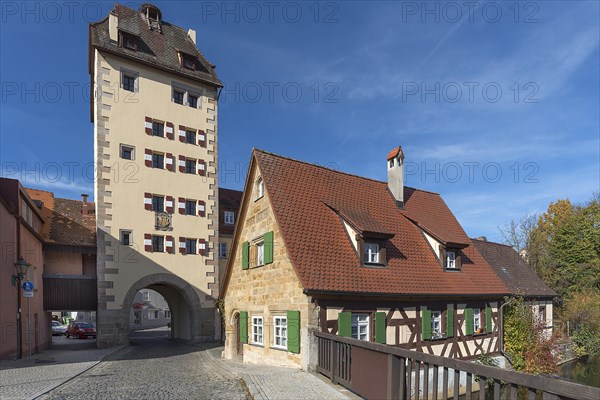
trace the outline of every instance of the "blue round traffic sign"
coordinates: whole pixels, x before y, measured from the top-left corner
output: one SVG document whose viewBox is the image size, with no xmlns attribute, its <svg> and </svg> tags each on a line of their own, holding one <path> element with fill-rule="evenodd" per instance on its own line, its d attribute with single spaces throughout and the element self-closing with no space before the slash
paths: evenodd
<svg viewBox="0 0 600 400">
<path fill-rule="evenodd" d="M 22 283 L 23 290 L 28 291 L 33 291 L 34 287 L 33 283 L 30 281 L 26 281 Z"/>
</svg>

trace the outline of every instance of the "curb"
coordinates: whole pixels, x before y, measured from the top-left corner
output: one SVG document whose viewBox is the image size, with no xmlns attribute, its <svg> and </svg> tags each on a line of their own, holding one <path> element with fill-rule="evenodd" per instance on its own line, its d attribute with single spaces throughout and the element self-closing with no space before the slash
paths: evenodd
<svg viewBox="0 0 600 400">
<path fill-rule="evenodd" d="M 80 372 L 66 379 L 61 382 L 55 384 L 48 388 L 43 389 L 40 391 L 27 398 L 27 400 L 31 400 L 36 399 L 48 393 L 70 381 L 86 372 L 97 365 L 109 356 L 124 348 L 124 345 L 119 345 L 96 361 L 91 365 Z"/>
</svg>

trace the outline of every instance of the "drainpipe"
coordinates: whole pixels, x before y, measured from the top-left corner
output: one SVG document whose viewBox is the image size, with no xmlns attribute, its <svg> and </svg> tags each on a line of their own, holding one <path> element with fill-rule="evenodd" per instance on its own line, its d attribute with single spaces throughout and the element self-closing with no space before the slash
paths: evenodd
<svg viewBox="0 0 600 400">
<path fill-rule="evenodd" d="M 512 302 L 514 298 L 511 297 L 508 302 L 506 302 L 500 306 L 500 324 L 499 331 L 500 351 L 501 355 L 508 359 L 505 354 L 504 351 L 504 320 L 503 322 L 504 314 L 504 307 L 512 303 Z"/>
</svg>

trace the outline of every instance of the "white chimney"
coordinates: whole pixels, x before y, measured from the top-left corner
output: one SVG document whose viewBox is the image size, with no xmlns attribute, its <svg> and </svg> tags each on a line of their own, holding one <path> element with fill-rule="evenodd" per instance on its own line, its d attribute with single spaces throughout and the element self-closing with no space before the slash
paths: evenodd
<svg viewBox="0 0 600 400">
<path fill-rule="evenodd" d="M 118 42 L 118 17 L 115 13 L 111 12 L 110 14 L 109 12 L 109 37 L 112 43 L 113 42 Z"/>
<path fill-rule="evenodd" d="M 399 206 L 403 208 L 404 202 L 404 154 L 400 145 L 388 153 L 387 159 L 388 173 L 388 188 Z"/>
<path fill-rule="evenodd" d="M 196 43 L 196 31 L 192 29 L 189 29 L 188 31 L 188 35 L 193 42 L 195 45 Z"/>
</svg>

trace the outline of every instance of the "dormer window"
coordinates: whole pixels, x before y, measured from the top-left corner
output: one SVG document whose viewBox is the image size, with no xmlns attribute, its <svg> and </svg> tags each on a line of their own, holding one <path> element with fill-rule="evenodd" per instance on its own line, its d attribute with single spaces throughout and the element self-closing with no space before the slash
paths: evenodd
<svg viewBox="0 0 600 400">
<path fill-rule="evenodd" d="M 120 46 L 134 51 L 137 51 L 138 46 L 138 42 L 136 37 L 130 34 L 124 32 L 120 32 Z"/>
<path fill-rule="evenodd" d="M 443 269 L 447 271 L 460 271 L 462 267 L 462 258 L 460 254 L 459 248 L 455 247 L 451 247 L 447 248 L 440 244 L 440 263 Z"/>
<path fill-rule="evenodd" d="M 190 56 L 183 54 L 182 57 L 182 65 L 183 67 L 189 69 L 194 70 L 196 69 L 195 64 L 195 59 Z"/>
<path fill-rule="evenodd" d="M 364 247 L 364 258 L 363 258 L 365 263 L 370 263 L 375 264 L 379 263 L 379 250 L 380 252 L 379 244 L 375 243 L 373 243 L 365 242 Z"/>
<path fill-rule="evenodd" d="M 452 251 L 448 251 L 447 253 L 446 251 L 446 268 L 449 269 L 456 269 L 456 252 Z"/>
</svg>

